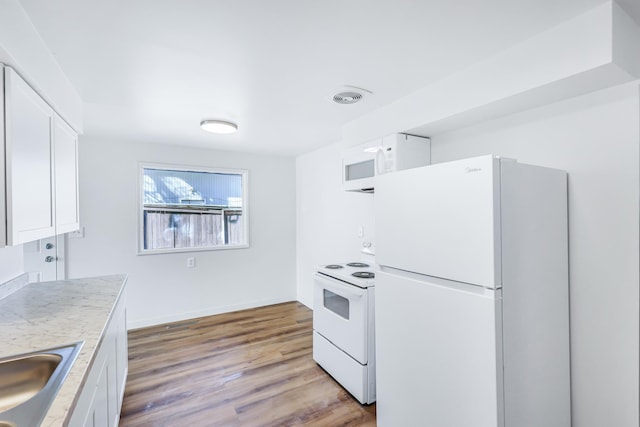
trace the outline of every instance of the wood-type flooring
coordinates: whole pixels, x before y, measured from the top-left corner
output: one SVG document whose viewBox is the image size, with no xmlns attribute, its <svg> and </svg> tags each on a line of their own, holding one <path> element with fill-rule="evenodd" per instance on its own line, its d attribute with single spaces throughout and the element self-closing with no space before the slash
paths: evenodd
<svg viewBox="0 0 640 427">
<path fill-rule="evenodd" d="M 120 422 L 120 427 L 157 426 L 188 427 L 233 426 L 375 426 L 375 405 L 362 406 L 312 360 L 312 311 L 300 303 L 291 302 L 135 330 L 129 333 L 129 370 Z"/>
</svg>

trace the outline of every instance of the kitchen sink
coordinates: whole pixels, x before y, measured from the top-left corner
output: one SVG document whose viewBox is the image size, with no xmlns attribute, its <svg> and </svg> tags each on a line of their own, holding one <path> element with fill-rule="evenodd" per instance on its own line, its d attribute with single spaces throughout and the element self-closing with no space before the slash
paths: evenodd
<svg viewBox="0 0 640 427">
<path fill-rule="evenodd" d="M 44 388 L 62 360 L 61 356 L 57 354 L 37 354 L 33 355 L 21 357 L 0 362 L 0 413 L 8 410 L 28 400 Z"/>
<path fill-rule="evenodd" d="M 41 422 L 75 360 L 83 343 L 83 341 L 73 344 L 0 359 L 0 427 L 7 427 L 38 426 Z"/>
</svg>

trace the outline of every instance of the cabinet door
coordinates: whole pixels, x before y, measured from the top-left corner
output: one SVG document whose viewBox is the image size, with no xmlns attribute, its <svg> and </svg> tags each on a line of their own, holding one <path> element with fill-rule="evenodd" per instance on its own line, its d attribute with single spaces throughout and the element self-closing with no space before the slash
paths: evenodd
<svg viewBox="0 0 640 427">
<path fill-rule="evenodd" d="M 69 423 L 69 427 L 116 427 L 119 423 L 119 419 L 127 372 L 127 358 L 126 301 L 124 291 L 113 310 L 95 357 L 74 408 Z"/>
<path fill-rule="evenodd" d="M 85 423 L 85 426 L 98 427 L 109 427 L 109 416 L 108 407 L 109 397 L 108 358 L 101 359 L 100 372 L 96 385 L 95 394 L 90 412 L 91 415 L 88 423 Z"/>
<path fill-rule="evenodd" d="M 55 114 L 54 125 L 54 159 L 55 193 L 55 204 L 56 234 L 62 234 L 79 229 L 78 190 L 78 163 L 77 154 L 78 140 L 76 132 L 59 117 Z"/>
<path fill-rule="evenodd" d="M 6 203 L 5 168 L 5 151 L 2 142 L 0 144 L 0 248 L 7 245 L 6 212 L 6 208 L 5 201 Z M 0 87 L 0 140 L 1 142 L 5 135 L 5 107 L 4 98 L 5 92 L 4 83 Z M 5 81 L 4 75 L 5 71 L 4 67 L 0 66 L 0 83 Z"/>
<path fill-rule="evenodd" d="M 98 350 L 87 377 L 74 406 L 68 425 L 70 427 L 108 427 L 107 398 L 107 358 L 101 346 Z"/>
<path fill-rule="evenodd" d="M 121 407 L 124 395 L 128 371 L 128 339 L 126 319 L 126 298 L 125 291 L 123 291 L 118 304 L 118 308 L 115 314 L 114 314 L 117 326 L 116 345 L 116 353 L 117 401 L 118 405 L 117 410 L 118 415 L 121 411 Z"/>
<path fill-rule="evenodd" d="M 5 141 L 6 159 L 7 244 L 14 245 L 52 236 L 55 232 L 53 205 L 52 156 L 51 150 L 53 111 L 39 95 L 19 76 L 10 68 L 5 68 L 5 107 L 6 137 Z"/>
</svg>

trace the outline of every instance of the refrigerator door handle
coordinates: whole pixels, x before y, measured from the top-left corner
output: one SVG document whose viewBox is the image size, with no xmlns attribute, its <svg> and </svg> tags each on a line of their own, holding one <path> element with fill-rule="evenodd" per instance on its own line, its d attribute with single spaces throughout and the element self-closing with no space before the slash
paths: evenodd
<svg viewBox="0 0 640 427">
<path fill-rule="evenodd" d="M 488 288 L 479 285 L 454 281 L 426 275 L 415 273 L 386 266 L 380 266 L 379 268 L 380 272 L 398 277 L 410 279 L 416 282 L 420 282 L 425 284 L 439 286 L 445 288 L 454 289 L 463 292 L 494 298 L 500 297 L 501 293 L 501 288 L 496 289 Z"/>
</svg>

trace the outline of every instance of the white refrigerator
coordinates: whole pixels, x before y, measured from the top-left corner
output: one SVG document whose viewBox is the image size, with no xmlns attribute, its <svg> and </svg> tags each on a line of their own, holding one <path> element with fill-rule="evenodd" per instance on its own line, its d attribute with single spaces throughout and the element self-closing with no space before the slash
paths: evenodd
<svg viewBox="0 0 640 427">
<path fill-rule="evenodd" d="M 564 171 L 523 164 L 493 156 L 484 156 L 380 175 L 376 179 L 375 205 L 377 245 L 376 301 L 377 413 L 378 426 L 479 427 L 570 427 L 570 407 L 567 176 Z"/>
</svg>

